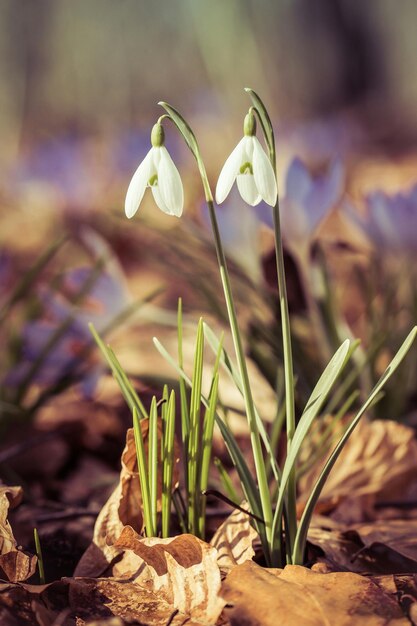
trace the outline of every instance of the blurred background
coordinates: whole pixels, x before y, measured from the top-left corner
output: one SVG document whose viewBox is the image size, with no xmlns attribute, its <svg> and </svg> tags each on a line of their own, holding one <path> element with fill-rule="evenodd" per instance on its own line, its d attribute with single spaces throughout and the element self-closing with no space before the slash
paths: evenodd
<svg viewBox="0 0 417 626">
<path fill-rule="evenodd" d="M 233 140 L 246 106 L 242 90 L 247 84 L 260 92 L 270 108 L 278 133 L 301 135 L 311 153 L 328 157 L 352 147 L 363 133 L 375 140 L 382 150 L 401 152 L 414 148 L 417 131 L 417 83 L 416 76 L 417 42 L 414 31 L 417 15 L 415 0 L 402 0 L 401 6 L 389 0 L 359 3 L 346 0 L 176 0 L 139 1 L 135 0 L 36 0 L 0 0 L 0 161 L 4 186 L 18 163 L 20 178 L 31 176 L 34 180 L 57 184 L 57 192 L 66 193 L 65 182 L 75 196 L 88 183 L 81 179 L 91 179 L 88 187 L 109 186 L 121 169 L 126 176 L 143 151 L 137 145 L 142 132 L 146 141 L 149 127 L 158 113 L 156 103 L 160 98 L 173 103 L 198 125 L 204 150 L 214 156 L 214 170 L 225 156 L 216 146 L 222 141 Z M 64 176 L 67 160 L 83 158 L 82 171 Z"/>
<path fill-rule="evenodd" d="M 61 236 L 71 239 L 47 270 L 29 278 L 18 295 L 24 306 L 20 317 L 9 317 L 7 347 L 4 351 L 4 371 L 18 367 L 21 358 L 35 359 L 22 391 L 30 387 L 40 362 L 34 356 L 50 335 L 27 323 L 45 314 L 45 298 L 24 301 L 28 285 L 53 286 L 54 298 L 62 287 L 62 277 L 82 264 L 95 263 L 105 249 L 113 255 L 113 280 L 125 280 L 132 297 L 142 297 L 165 281 L 165 290 L 158 302 L 172 310 L 181 294 L 190 310 L 222 311 L 223 302 L 212 302 L 220 294 L 206 292 L 218 279 L 204 212 L 202 191 L 193 159 L 173 127 L 167 127 L 167 145 L 183 177 L 185 192 L 184 220 L 174 220 L 157 211 L 149 193 L 133 223 L 126 220 L 123 209 L 125 193 L 133 172 L 148 151 L 150 128 L 162 111 L 156 102 L 166 100 L 182 112 L 196 131 L 213 187 L 223 162 L 242 134 L 242 121 L 250 103 L 242 88 L 249 86 L 260 93 L 269 110 L 277 134 L 279 180 L 294 332 L 306 338 L 305 317 L 317 325 L 324 292 L 333 298 L 344 324 L 334 322 L 333 344 L 349 330 L 375 349 L 372 380 L 386 363 L 387 354 L 379 348 L 390 334 L 394 350 L 416 315 L 415 287 L 404 279 L 404 268 L 412 269 L 417 245 L 417 40 L 415 36 L 416 0 L 359 2 L 348 0 L 117 0 L 0 0 L 0 271 L 5 320 L 17 282 Z M 232 261 L 244 273 L 240 301 L 262 310 L 255 293 L 265 303 L 275 286 L 271 216 L 266 205 L 250 212 L 234 197 L 235 212 L 219 209 L 225 243 Z M 263 340 L 270 347 L 275 341 L 256 334 L 257 322 L 241 313 L 266 378 L 273 369 L 258 349 Z M 64 295 L 70 300 L 83 275 L 78 272 Z M 267 326 L 276 315 L 273 301 L 263 319 Z M 111 302 L 103 287 L 99 295 L 104 309 Z M 317 371 L 314 363 L 306 382 L 306 394 Z M 96 232 L 86 245 L 85 227 Z M 318 263 L 324 256 L 331 270 Z M 329 350 L 323 348 L 322 362 Z"/>
</svg>

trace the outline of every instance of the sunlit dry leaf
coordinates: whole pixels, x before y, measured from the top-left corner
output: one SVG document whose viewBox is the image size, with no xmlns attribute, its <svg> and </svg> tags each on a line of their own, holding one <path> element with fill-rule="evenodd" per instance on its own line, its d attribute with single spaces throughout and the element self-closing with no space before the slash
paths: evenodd
<svg viewBox="0 0 417 626">
<path fill-rule="evenodd" d="M 0 486 L 0 576 L 12 582 L 24 581 L 32 576 L 36 568 L 37 556 L 31 556 L 25 553 L 18 547 L 11 528 L 8 518 L 9 507 L 14 508 L 19 504 L 22 498 L 22 491 L 21 487 L 14 487 Z"/>
<path fill-rule="evenodd" d="M 130 526 L 140 533 L 143 526 L 142 503 L 133 428 L 127 430 L 126 444 L 121 457 L 122 468 L 118 485 L 101 511 L 96 521 L 92 543 L 78 564 L 75 574 L 79 576 L 98 576 L 104 573 L 108 566 L 123 550 L 114 546 L 116 541 L 120 536 L 125 526 Z M 140 420 L 146 451 L 148 436 L 148 420 Z M 178 481 L 178 462 L 179 456 L 177 451 L 176 456 L 177 461 L 174 465 L 173 483 Z M 161 420 L 158 420 L 159 437 L 161 433 Z M 159 501 L 161 492 L 161 480 L 158 485 Z M 159 467 L 159 476 L 161 476 L 161 468 Z"/>
<path fill-rule="evenodd" d="M 221 594 L 232 608 L 224 610 L 232 626 L 244 624 L 250 626 L 301 626 L 363 626 L 409 626 L 409 622 L 394 598 L 384 592 L 377 584 L 366 578 L 352 573 L 335 573 L 321 574 L 300 566 L 286 566 L 284 570 L 263 569 L 252 561 L 248 561 L 232 570 L 223 585 Z"/>
<path fill-rule="evenodd" d="M 251 526 L 250 520 L 250 516 L 236 509 L 222 524 L 217 530 L 210 543 L 218 552 L 217 562 L 223 575 L 227 574 L 233 567 L 253 558 L 255 552 L 253 548 L 253 542 L 258 538 L 258 534 L 255 529 Z M 245 508 L 245 502 L 241 505 Z"/>
<path fill-rule="evenodd" d="M 126 526 L 115 546 L 125 551 L 122 560 L 114 565 L 113 574 L 118 577 L 125 575 L 137 584 L 157 594 L 162 599 L 180 611 L 203 623 L 210 624 L 216 621 L 224 604 L 218 597 L 221 583 L 216 549 L 192 535 L 186 534 L 167 539 L 151 538 L 142 538 L 130 527 Z"/>
<path fill-rule="evenodd" d="M 371 515 L 375 516 L 373 505 L 379 502 L 395 502 L 406 500 L 411 489 L 416 487 L 417 479 L 417 444 L 413 429 L 390 420 L 380 420 L 370 421 L 363 419 L 352 434 L 328 478 L 320 498 L 321 512 L 325 512 L 325 504 L 328 503 L 333 517 L 346 523 L 363 521 Z M 308 495 L 322 465 L 311 469 L 301 480 L 301 501 L 304 502 Z"/>
</svg>

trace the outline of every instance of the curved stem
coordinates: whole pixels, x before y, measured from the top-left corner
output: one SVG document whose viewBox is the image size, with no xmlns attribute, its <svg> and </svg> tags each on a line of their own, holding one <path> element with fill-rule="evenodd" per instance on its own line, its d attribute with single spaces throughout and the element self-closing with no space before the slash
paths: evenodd
<svg viewBox="0 0 417 626">
<path fill-rule="evenodd" d="M 286 414 L 287 446 L 287 455 L 290 449 L 295 430 L 295 412 L 294 379 L 290 324 L 286 284 L 280 216 L 279 197 L 277 193 L 277 199 L 273 211 L 277 275 L 283 346 Z M 288 481 L 287 501 L 288 515 L 288 526 L 286 530 L 286 546 L 287 560 L 291 562 L 292 545 L 297 531 L 296 504 L 296 480 L 295 471 L 292 471 Z M 259 97 L 251 90 L 247 90 L 255 101 L 262 111 L 255 107 L 269 151 L 269 157 L 276 176 L 276 160 L 275 139 L 271 121 L 265 107 Z M 277 548 L 281 537 L 275 537 L 275 544 Z"/>
<path fill-rule="evenodd" d="M 248 422 L 262 509 L 262 516 L 265 523 L 265 535 L 263 542 L 266 560 L 270 565 L 270 551 L 272 547 L 272 508 L 266 469 L 258 426 L 256 420 L 256 413 L 251 390 L 243 345 L 239 328 L 237 318 L 226 260 L 214 207 L 213 195 L 211 190 L 206 171 L 194 133 L 179 113 L 169 105 L 161 103 L 170 115 L 196 159 L 202 183 L 209 212 L 222 285 L 224 293 L 231 331 L 237 360 L 241 379 L 245 406 Z"/>
</svg>

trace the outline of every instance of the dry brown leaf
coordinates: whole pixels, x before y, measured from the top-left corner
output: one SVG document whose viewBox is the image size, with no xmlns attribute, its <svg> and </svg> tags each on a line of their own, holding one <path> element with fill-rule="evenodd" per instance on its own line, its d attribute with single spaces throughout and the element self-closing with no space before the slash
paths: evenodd
<svg viewBox="0 0 417 626">
<path fill-rule="evenodd" d="M 113 560 L 121 554 L 121 550 L 113 545 L 120 536 L 125 526 L 130 526 L 140 533 L 143 525 L 142 506 L 140 483 L 137 468 L 137 460 L 133 428 L 127 430 L 126 444 L 121 457 L 122 468 L 118 485 L 98 515 L 94 530 L 93 541 L 76 568 L 75 575 L 80 576 L 97 576 L 102 575 Z M 140 420 L 146 451 L 148 435 L 148 420 Z M 173 483 L 178 481 L 178 468 L 179 456 L 177 452 L 176 457 L 177 461 L 174 467 Z M 161 420 L 157 423 L 161 434 Z M 158 490 L 161 494 L 161 485 L 159 480 Z M 161 472 L 159 467 L 159 477 Z"/>
<path fill-rule="evenodd" d="M 258 532 L 250 525 L 250 516 L 236 509 L 220 526 L 213 537 L 210 543 L 218 552 L 217 562 L 223 575 L 227 574 L 233 567 L 253 558 L 255 552 L 253 548 L 253 543 L 258 537 Z M 245 501 L 241 506 L 245 508 Z"/>
<path fill-rule="evenodd" d="M 224 604 L 218 597 L 221 582 L 216 549 L 193 535 L 186 534 L 167 539 L 151 538 L 142 538 L 130 527 L 126 526 L 115 546 L 124 551 L 122 560 L 114 565 L 113 573 L 116 577 L 127 576 L 138 585 L 151 591 L 180 611 L 205 624 L 212 624 L 217 620 Z"/>
<path fill-rule="evenodd" d="M 417 487 L 417 444 L 413 429 L 390 420 L 377 420 L 371 421 L 363 419 L 352 434 L 328 478 L 320 497 L 321 511 L 326 502 L 330 504 L 330 510 L 335 509 L 332 516 L 346 523 L 363 521 L 371 515 L 375 518 L 374 503 L 407 500 L 411 491 Z M 303 477 L 300 484 L 302 496 L 301 503 L 307 498 L 323 464 L 315 467 Z"/>
<path fill-rule="evenodd" d="M 360 524 L 348 527 L 333 523 L 332 528 L 327 527 L 326 518 L 319 518 L 315 516 L 309 530 L 308 537 L 309 544 L 317 547 L 321 550 L 315 557 L 319 563 L 324 563 L 332 570 L 342 570 L 360 573 L 378 573 L 393 574 L 417 572 L 417 520 L 380 520 L 366 524 Z"/>
<path fill-rule="evenodd" d="M 189 624 L 189 617 L 175 610 L 173 606 L 162 598 L 159 593 L 153 592 L 135 583 L 107 578 L 103 579 L 75 578 L 66 580 L 70 587 L 70 604 L 80 626 L 84 624 L 105 624 L 109 626 L 113 624 L 136 623 L 146 626 L 158 626 L 169 623 L 175 626 L 180 626 L 185 623 Z"/>
<path fill-rule="evenodd" d="M 74 620 L 69 617 L 67 586 L 59 581 L 46 585 L 32 585 L 20 583 L 0 584 L 0 622 L 2 626 L 58 626 L 74 626 Z"/>
<path fill-rule="evenodd" d="M 301 626 L 363 626 L 409 626 L 409 622 L 394 598 L 371 580 L 353 573 L 317 573 L 300 566 L 286 566 L 284 570 L 263 569 L 252 561 L 248 561 L 232 570 L 223 585 L 221 593 L 225 600 L 233 607 L 224 611 L 231 625 L 264 626 Z"/>
<path fill-rule="evenodd" d="M 13 534 L 8 518 L 9 508 L 14 508 L 21 502 L 22 496 L 22 491 L 21 487 L 14 487 L 0 486 L 0 574 L 8 580 L 12 582 L 17 582 L 26 580 L 35 573 L 37 559 L 36 556 L 28 555 L 19 548 Z"/>
</svg>

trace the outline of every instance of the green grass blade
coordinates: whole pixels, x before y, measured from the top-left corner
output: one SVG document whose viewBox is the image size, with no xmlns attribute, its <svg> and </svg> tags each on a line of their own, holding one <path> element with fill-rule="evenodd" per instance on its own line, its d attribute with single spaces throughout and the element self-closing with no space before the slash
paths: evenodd
<svg viewBox="0 0 417 626">
<path fill-rule="evenodd" d="M 133 411 L 133 421 L 134 435 L 136 450 L 139 478 L 141 489 L 144 523 L 146 536 L 156 536 L 156 530 L 153 525 L 152 514 L 152 510 L 150 498 L 150 493 L 147 467 L 147 463 L 141 426 L 139 421 L 137 409 L 134 406 Z"/>
<path fill-rule="evenodd" d="M 276 458 L 263 422 L 255 406 L 254 411 L 257 425 L 260 435 L 268 456 L 268 461 L 272 470 L 275 480 L 280 481 L 280 470 Z M 243 388 L 241 376 L 238 370 L 231 360 L 226 350 L 222 347 L 221 352 L 221 363 L 242 396 L 243 398 Z M 210 327 L 204 322 L 204 330 L 206 338 L 210 346 L 216 354 L 219 350 L 220 342 Z"/>
<path fill-rule="evenodd" d="M 36 553 L 38 561 L 38 567 L 40 584 L 43 585 L 46 583 L 44 565 L 43 556 L 41 547 L 40 540 L 37 528 L 34 528 L 34 537 Z"/>
<path fill-rule="evenodd" d="M 218 396 L 218 391 L 219 375 L 217 371 L 214 376 L 213 382 L 209 398 L 209 408 L 206 410 L 204 422 L 202 442 L 200 481 L 200 485 L 199 492 L 200 494 L 207 489 L 210 465 L 215 418 Z M 205 521 L 206 499 L 204 498 L 201 503 L 201 507 L 199 515 L 199 536 L 204 540 L 205 534 Z"/>
<path fill-rule="evenodd" d="M 234 436 L 230 429 L 216 412 L 215 418 L 216 423 L 219 428 L 233 463 L 235 466 L 241 482 L 245 497 L 248 502 L 252 513 L 262 518 L 262 512 L 259 492 L 252 475 L 241 452 Z M 187 374 L 182 370 L 157 338 L 153 338 L 154 344 L 160 353 L 184 380 L 190 388 L 192 384 Z M 262 540 L 262 534 L 265 539 L 265 530 L 263 525 L 257 525 L 258 531 Z M 207 409 L 209 405 L 208 399 L 202 395 L 202 402 Z"/>
<path fill-rule="evenodd" d="M 283 469 L 273 523 L 273 535 L 276 541 L 279 539 L 283 509 L 287 484 L 291 473 L 294 469 L 297 458 L 302 444 L 314 420 L 317 416 L 336 380 L 346 364 L 350 346 L 349 340 L 346 340 L 339 348 L 326 367 L 313 390 L 306 407 L 301 417 L 295 432 Z"/>
<path fill-rule="evenodd" d="M 157 496 L 158 474 L 158 419 L 156 397 L 153 396 L 151 404 L 149 422 L 148 445 L 148 468 L 149 486 L 151 510 L 152 522 L 153 528 L 157 529 Z"/>
<path fill-rule="evenodd" d="M 199 462 L 200 432 L 200 417 L 202 386 L 204 338 L 202 317 L 199 319 L 195 349 L 194 365 L 191 392 L 190 409 L 190 427 L 188 453 L 188 501 L 189 525 L 190 529 L 193 534 L 198 534 L 199 505 L 201 497 L 198 488 Z"/>
<path fill-rule="evenodd" d="M 188 483 L 188 461 L 189 439 L 190 422 L 188 406 L 188 401 L 186 389 L 186 384 L 183 378 L 180 375 L 179 380 L 180 397 L 181 419 L 181 431 L 182 449 L 184 472 L 184 483 L 186 494 L 189 490 Z M 178 299 L 177 322 L 178 350 L 178 364 L 181 369 L 183 368 L 183 333 L 182 300 L 181 298 Z"/>
<path fill-rule="evenodd" d="M 222 485 L 223 489 L 231 501 L 237 502 L 241 500 L 238 495 L 234 487 L 231 479 L 228 473 L 221 460 L 216 457 L 213 461 L 219 473 L 220 480 Z"/>
<path fill-rule="evenodd" d="M 333 451 L 326 463 L 318 479 L 313 488 L 301 518 L 293 549 L 293 563 L 300 564 L 303 558 L 305 547 L 307 534 L 314 508 L 329 474 L 347 441 L 361 418 L 374 401 L 387 381 L 389 380 L 404 358 L 409 350 L 417 335 L 417 325 L 411 331 L 377 383 L 366 401 L 356 415 Z"/>
<path fill-rule="evenodd" d="M 162 494 L 162 537 L 169 537 L 170 531 L 172 492 L 172 483 L 174 463 L 174 446 L 175 424 L 175 393 L 173 390 L 170 395 L 169 400 L 164 417 L 164 443 L 162 461 L 163 471 Z"/>
<path fill-rule="evenodd" d="M 109 366 L 110 370 L 121 388 L 122 393 L 131 411 L 135 408 L 142 417 L 143 418 L 149 418 L 148 413 L 132 385 L 118 360 L 110 346 L 106 346 L 92 323 L 88 325 L 93 337 Z"/>
</svg>

